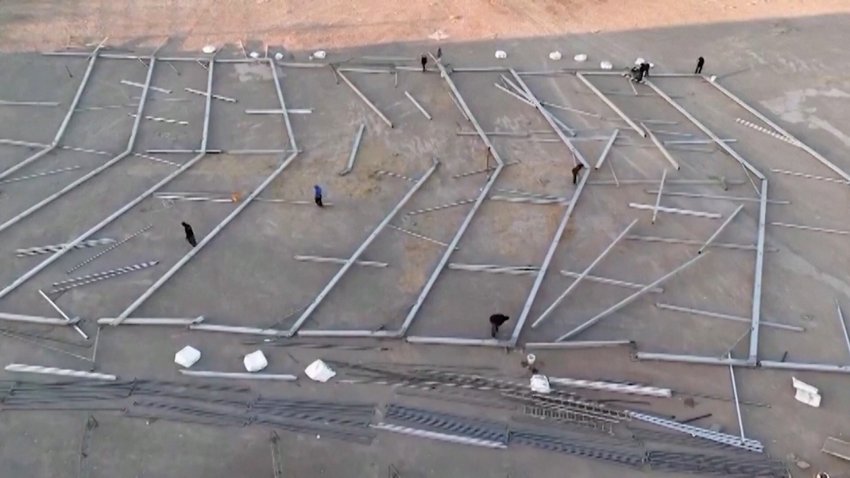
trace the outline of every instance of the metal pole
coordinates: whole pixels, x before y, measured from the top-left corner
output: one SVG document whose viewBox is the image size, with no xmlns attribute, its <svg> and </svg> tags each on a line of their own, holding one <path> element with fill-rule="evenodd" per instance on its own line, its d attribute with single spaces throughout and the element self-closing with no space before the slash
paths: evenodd
<svg viewBox="0 0 850 478">
<path fill-rule="evenodd" d="M 52 300 L 40 289 L 38 291 L 41 296 L 70 324 L 73 322 L 73 319 L 70 317 Z M 90 338 L 88 336 L 78 325 L 74 324 L 73 327 L 77 333 L 81 335 L 86 341 Z"/>
<path fill-rule="evenodd" d="M 583 190 L 589 176 L 589 171 L 583 175 L 570 203 L 565 212 L 547 251 L 536 277 L 513 331 L 509 342 L 511 347 L 515 346 L 518 341 L 523 326 L 527 319 L 540 288 L 550 265 L 555 252 L 577 203 L 580 195 Z"/>
<path fill-rule="evenodd" d="M 567 296 L 591 271 L 597 264 L 603 260 L 614 247 L 629 231 L 639 220 L 635 219 L 625 228 L 579 276 L 573 282 L 538 318 L 532 323 L 531 327 L 535 328 L 553 312 Z"/>
<path fill-rule="evenodd" d="M 580 341 L 558 342 L 530 342 L 524 344 L 524 348 L 529 350 L 566 349 L 595 348 L 625 346 L 634 346 L 636 342 L 628 340 L 603 340 L 601 341 Z"/>
<path fill-rule="evenodd" d="M 348 160 L 346 168 L 338 173 L 341 176 L 347 175 L 353 168 L 354 164 L 359 148 L 363 134 L 366 125 L 365 124 L 361 124 L 355 136 L 351 151 Z"/>
<path fill-rule="evenodd" d="M 709 137 L 722 149 L 739 162 L 742 166 L 750 171 L 760 179 L 764 180 L 765 176 L 736 152 L 725 142 L 715 135 L 713 132 L 700 122 L 686 110 L 650 81 L 645 79 L 645 84 L 649 86 L 660 96 L 684 116 L 693 124 Z"/>
<path fill-rule="evenodd" d="M 103 250 L 83 261 L 74 266 L 65 272 L 69 274 L 90 263 L 121 245 L 127 242 L 133 238 L 145 232 L 153 227 L 153 223 L 131 234 L 122 240 L 111 244 L 108 248 Z"/>
<path fill-rule="evenodd" d="M 76 170 L 82 167 L 77 165 L 53 170 L 45 171 L 28 175 L 15 177 L 0 181 L 0 185 L 10 183 L 22 181 L 61 173 Z"/>
<path fill-rule="evenodd" d="M 684 192 L 676 192 L 667 191 L 663 192 L 663 196 L 675 196 L 693 198 L 725 200 L 740 202 L 760 202 L 761 198 L 755 198 L 731 196 L 719 195 L 703 194 Z M 768 204 L 785 205 L 791 204 L 791 201 L 779 200 L 774 200 L 768 199 Z M 649 190 L 644 191 L 648 194 L 658 194 L 659 190 Z"/>
<path fill-rule="evenodd" d="M 431 115 L 427 112 L 421 104 L 415 100 L 413 96 L 407 91 L 404 92 L 407 97 L 414 105 L 428 120 L 432 120 L 432 119 Z"/>
<path fill-rule="evenodd" d="M 621 309 L 640 297 L 651 288 L 659 285 L 670 278 L 693 264 L 700 259 L 709 254 L 697 255 L 665 275 L 614 305 L 558 338 L 556 342 L 562 342 L 582 332 L 607 316 Z"/>
<path fill-rule="evenodd" d="M 764 260 L 765 227 L 766 217 L 768 184 L 766 179 L 762 179 L 760 199 L 761 197 L 757 237 L 757 242 L 752 308 L 752 319 L 749 350 L 749 362 L 758 363 L 758 352 L 759 326 L 761 310 L 761 295 Z"/>
<path fill-rule="evenodd" d="M 350 81 L 344 74 L 337 70 L 337 75 L 366 103 L 368 107 L 378 115 L 390 128 L 393 128 L 393 124 L 372 102 Z"/>
<path fill-rule="evenodd" d="M 287 109 L 284 97 L 282 91 L 276 66 L 273 59 L 269 58 L 268 61 L 272 74 L 276 92 L 281 108 L 284 112 L 283 117 L 289 138 L 290 146 L 292 152 L 298 152 L 297 146 L 289 115 Z"/>
<path fill-rule="evenodd" d="M 461 238 L 495 182 L 499 176 L 505 165 L 496 149 L 490 141 L 458 90 L 445 67 L 432 56 L 434 60 L 463 114 L 468 118 L 498 165 L 482 189 L 473 206 L 468 212 L 446 249 L 407 315 L 400 330 L 402 336 L 406 333 L 442 271 L 445 267 L 451 255 L 457 247 Z"/>
<path fill-rule="evenodd" d="M 782 362 L 776 361 L 766 361 L 764 360 L 759 362 L 759 366 L 764 368 L 789 370 L 810 371 L 833 373 L 850 373 L 850 366 L 846 365 L 815 364 L 807 363 Z"/>
<path fill-rule="evenodd" d="M 850 352 L 850 335 L 849 335 L 840 304 L 836 298 L 835 303 L 839 321 L 841 326 L 848 352 Z"/>
<path fill-rule="evenodd" d="M 612 134 L 610 139 L 604 148 L 595 166 L 595 169 L 599 169 L 607 157 L 619 134 L 620 129 L 615 129 Z"/>
<path fill-rule="evenodd" d="M 641 136 L 646 138 L 646 132 L 641 128 L 632 120 L 618 107 L 610 100 L 581 73 L 576 73 L 576 76 L 597 96 L 607 105 L 636 132 Z"/>
<path fill-rule="evenodd" d="M 511 69 L 511 74 L 523 90 L 535 108 L 539 111 L 554 130 L 556 134 L 567 147 L 572 154 L 575 160 L 579 161 L 585 168 L 590 168 L 590 165 L 580 152 L 564 134 L 561 127 L 555 123 L 556 118 L 547 111 L 515 70 Z"/>
<path fill-rule="evenodd" d="M 626 240 L 634 240 L 646 242 L 654 242 L 676 244 L 701 245 L 702 241 L 652 236 L 646 236 L 632 235 L 626 237 Z M 744 244 L 722 243 L 714 243 L 708 246 L 711 248 L 722 248 L 736 250 L 756 250 L 757 248 L 755 244 Z M 779 249 L 771 248 L 766 248 L 765 252 L 775 252 Z"/>
<path fill-rule="evenodd" d="M 667 207 L 654 206 L 649 204 L 629 203 L 628 206 L 632 208 L 646 210 L 650 210 L 668 213 L 715 219 L 719 219 L 721 215 L 717 213 L 713 213 L 698 211 Z"/>
<path fill-rule="evenodd" d="M 675 169 L 677 170 L 681 169 L 679 163 L 672 156 L 667 149 L 657 138 L 652 131 L 648 129 L 645 125 L 641 125 L 646 129 L 651 140 L 662 154 Z"/>
<path fill-rule="evenodd" d="M 652 217 L 651 222 L 653 224 L 655 223 L 660 204 L 662 195 L 663 188 L 666 180 L 667 170 L 666 167 L 663 171 L 661 180 L 660 182 Z"/>
<path fill-rule="evenodd" d="M 591 275 L 586 275 L 585 280 L 598 283 L 617 286 L 625 288 L 636 289 L 642 289 L 646 285 L 602 277 Z M 561 270 L 560 274 L 566 277 L 576 278 L 581 275 L 580 273 L 571 271 Z M 649 292 L 656 293 L 663 293 L 665 289 L 658 287 L 653 287 L 647 291 Z"/>
<path fill-rule="evenodd" d="M 123 325 L 136 325 L 159 326 L 188 326 L 202 323 L 206 317 L 200 316 L 195 318 L 128 318 L 123 321 Z M 113 325 L 116 319 L 114 318 L 99 318 L 97 321 L 98 325 Z"/>
<path fill-rule="evenodd" d="M 725 320 L 746 323 L 751 323 L 751 318 L 715 312 L 661 303 L 654 304 L 660 309 L 675 311 L 701 316 L 721 319 Z M 761 326 L 770 327 L 797 332 L 804 332 L 805 328 L 801 327 L 772 322 L 762 321 Z"/>
<path fill-rule="evenodd" d="M 770 172 L 776 173 L 810 179 L 820 180 L 828 182 L 833 182 L 848 185 L 850 182 L 843 180 L 833 178 L 825 177 L 798 172 L 776 169 L 771 168 Z"/>
<path fill-rule="evenodd" d="M 51 143 L 44 149 L 39 151 L 20 162 L 0 172 L 0 179 L 4 179 L 16 171 L 39 159 L 54 150 L 64 135 L 66 129 L 76 109 L 83 92 L 86 87 L 97 59 L 99 55 L 102 45 L 98 45 L 92 53 L 87 53 L 81 56 L 88 56 L 89 60 L 83 76 L 64 118 Z"/>
<path fill-rule="evenodd" d="M 800 225 L 791 224 L 776 222 L 769 223 L 773 226 L 785 227 L 795 229 L 806 230 L 818 232 L 830 233 L 842 235 L 846 235 L 850 234 L 850 231 L 838 230 L 834 229 Z"/>
<path fill-rule="evenodd" d="M 824 157 L 816 151 L 779 126 L 757 110 L 746 103 L 717 82 L 708 80 L 708 83 L 739 105 L 763 121 L 781 134 L 796 142 L 798 146 L 820 162 L 839 175 L 846 180 L 850 182 L 850 175 Z"/>
<path fill-rule="evenodd" d="M 282 381 L 296 381 L 297 379 L 296 375 L 286 374 L 250 373 L 228 372 L 206 371 L 198 371 L 179 369 L 179 373 L 187 376 L 207 378 L 220 378 L 243 379 L 265 380 Z"/>
<path fill-rule="evenodd" d="M 73 318 L 70 322 L 62 318 L 49 318 L 16 314 L 4 313 L 0 313 L 0 321 L 7 321 L 31 323 L 46 325 L 57 325 L 66 326 L 70 324 L 75 324 L 79 322 L 80 318 Z"/>
<path fill-rule="evenodd" d="M 730 365 L 744 367 L 756 367 L 756 365 L 747 360 L 722 357 L 711 357 L 673 354 L 644 352 L 637 352 L 634 357 L 640 360 L 646 360 L 687 363 L 709 365 L 718 365 L 723 366 Z"/>
<path fill-rule="evenodd" d="M 75 239 L 67 244 L 61 249 L 31 269 L 0 291 L 0 300 L 13 291 L 71 250 L 78 244 L 108 225 L 141 202 L 149 197 L 163 186 L 188 169 L 205 156 L 206 152 L 201 152 L 182 166 L 161 180 L 153 186 Z M 209 95 L 206 100 L 205 115 L 202 137 L 201 150 L 205 151 L 207 146 L 210 116 L 210 99 Z M 208 91 L 211 91 L 214 66 L 214 62 L 210 62 L 210 67 L 208 71 Z"/>
<path fill-rule="evenodd" d="M 348 259 L 329 257 L 325 257 L 309 255 L 295 255 L 293 258 L 298 261 L 304 261 L 322 263 L 328 263 L 345 264 Z M 370 267 L 385 268 L 389 265 L 385 262 L 367 261 L 361 261 L 359 260 L 354 262 L 357 265 Z"/>
<path fill-rule="evenodd" d="M 156 58 L 151 55 L 146 78 L 141 95 L 141 99 L 137 108 L 137 112 L 135 117 L 126 149 L 121 153 L 84 175 L 68 184 L 60 190 L 54 193 L 42 200 L 10 219 L 0 224 L 0 232 L 1 232 L 16 224 L 86 182 L 130 155 L 134 146 L 137 133 L 144 108 L 154 69 Z M 0 178 L 4 176 L 0 173 Z"/>
<path fill-rule="evenodd" d="M 432 166 L 415 184 L 375 228 L 372 232 L 347 260 L 346 262 L 311 303 L 303 312 L 289 330 L 289 336 L 294 335 L 302 325 L 310 316 L 345 274 L 380 233 L 435 171 L 440 163 L 435 160 Z"/>
<path fill-rule="evenodd" d="M 56 375 L 79 378 L 113 381 L 118 379 L 115 375 L 97 373 L 75 370 L 24 364 L 13 363 L 6 366 L 4 370 L 11 372 L 30 373 Z"/>
<path fill-rule="evenodd" d="M 740 405 L 737 388 L 734 372 L 733 366 L 731 363 L 727 366 L 729 367 L 730 376 L 732 387 L 737 419 L 740 433 L 741 441 L 746 440 L 742 419 Z M 731 354 L 726 356 L 731 359 Z"/>
<path fill-rule="evenodd" d="M 743 208 L 744 206 L 742 203 L 737 209 L 730 214 L 727 218 L 699 249 L 697 254 L 701 254 L 722 232 L 731 222 Z M 660 189 L 659 191 L 659 197 L 660 195 Z"/>
</svg>

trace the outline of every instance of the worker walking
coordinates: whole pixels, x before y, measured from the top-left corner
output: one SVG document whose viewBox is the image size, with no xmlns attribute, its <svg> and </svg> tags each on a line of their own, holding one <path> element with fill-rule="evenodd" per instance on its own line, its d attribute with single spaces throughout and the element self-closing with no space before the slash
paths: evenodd
<svg viewBox="0 0 850 478">
<path fill-rule="evenodd" d="M 189 242 L 192 247 L 196 247 L 197 243 L 192 226 L 185 222 L 181 222 L 184 229 L 186 241 Z"/>
<path fill-rule="evenodd" d="M 426 72 L 427 56 L 423 54 L 421 57 L 421 61 L 422 71 L 425 72 Z"/>
<path fill-rule="evenodd" d="M 697 64 L 695 71 L 695 74 L 701 74 L 705 61 L 705 60 L 701 55 L 698 59 Z"/>
<path fill-rule="evenodd" d="M 323 202 L 323 193 L 322 188 L 318 185 L 314 185 L 314 199 L 315 203 L 318 207 L 322 208 L 324 207 Z"/>
<path fill-rule="evenodd" d="M 509 320 L 509 317 L 503 314 L 492 314 L 489 319 L 491 326 L 491 337 L 495 338 L 501 325 L 502 325 Z"/>
<path fill-rule="evenodd" d="M 584 167 L 585 166 L 581 163 L 580 163 L 571 169 L 572 175 L 573 185 L 577 184 L 577 181 L 579 173 Z"/>
</svg>

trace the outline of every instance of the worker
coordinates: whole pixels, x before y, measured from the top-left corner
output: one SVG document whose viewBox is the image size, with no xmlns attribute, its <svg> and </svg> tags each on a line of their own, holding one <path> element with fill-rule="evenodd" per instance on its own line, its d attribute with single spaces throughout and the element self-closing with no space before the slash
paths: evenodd
<svg viewBox="0 0 850 478">
<path fill-rule="evenodd" d="M 649 77 L 649 73 L 651 66 L 648 62 L 644 62 L 640 64 L 640 68 L 642 72 L 642 76 L 645 77 Z"/>
<path fill-rule="evenodd" d="M 630 70 L 631 76 L 630 80 L 634 82 L 640 83 L 642 81 L 643 77 L 643 68 L 639 66 L 633 66 Z"/>
<path fill-rule="evenodd" d="M 584 163 L 580 163 L 571 169 L 573 182 L 574 185 L 577 184 L 577 179 L 580 171 L 584 168 Z"/>
<path fill-rule="evenodd" d="M 705 61 L 705 60 L 701 55 L 698 59 L 697 64 L 695 71 L 695 74 L 701 74 Z"/>
<path fill-rule="evenodd" d="M 442 52 L 441 47 L 438 47 L 437 53 L 436 57 L 438 61 L 440 61 L 442 56 Z"/>
<path fill-rule="evenodd" d="M 323 202 L 323 193 L 322 188 L 318 185 L 314 185 L 314 199 L 315 203 L 318 207 L 322 208 L 324 207 Z"/>
<path fill-rule="evenodd" d="M 189 242 L 192 247 L 195 247 L 197 244 L 193 229 L 191 225 L 185 222 L 181 222 L 184 229 L 186 241 Z"/>
<path fill-rule="evenodd" d="M 421 57 L 421 61 L 422 71 L 425 72 L 426 72 L 427 56 L 423 54 Z"/>
<path fill-rule="evenodd" d="M 509 317 L 503 314 L 492 314 L 489 319 L 491 326 L 491 337 L 495 338 L 498 332 L 500 326 L 509 320 Z"/>
</svg>

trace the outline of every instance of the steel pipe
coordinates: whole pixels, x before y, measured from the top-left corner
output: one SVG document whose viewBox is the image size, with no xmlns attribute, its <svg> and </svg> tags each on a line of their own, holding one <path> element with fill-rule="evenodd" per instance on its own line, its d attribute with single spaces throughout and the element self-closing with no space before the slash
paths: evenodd
<svg viewBox="0 0 850 478">
<path fill-rule="evenodd" d="M 123 321 L 123 325 L 165 326 L 188 326 L 202 323 L 206 318 L 203 316 L 199 316 L 195 318 L 128 318 Z M 113 325 L 117 318 L 99 318 L 97 321 L 98 325 Z"/>
<path fill-rule="evenodd" d="M 114 381 L 118 379 L 115 375 L 106 374 L 59 368 L 51 367 L 46 367 L 35 365 L 13 363 L 6 366 L 5 370 L 10 372 L 25 373 L 44 374 L 89 379 L 109 381 Z"/>
<path fill-rule="evenodd" d="M 698 245 L 703 244 L 703 241 L 673 238 L 669 238 L 653 236 L 647 236 L 631 235 L 624 238 L 627 240 L 634 240 L 646 242 L 653 242 L 677 244 Z M 738 250 L 756 250 L 757 246 L 754 244 L 743 244 L 721 243 L 713 243 L 708 246 L 711 248 L 720 248 Z M 776 252 L 779 250 L 775 248 L 765 248 L 765 252 Z"/>
<path fill-rule="evenodd" d="M 5 313 L 0 313 L 0 321 L 7 321 L 31 323 L 45 325 L 51 325 L 64 326 L 77 324 L 80 320 L 78 316 L 69 321 L 62 318 L 50 318 L 17 314 Z"/>
<path fill-rule="evenodd" d="M 740 202 L 760 202 L 761 198 L 755 198 L 731 196 L 719 195 L 703 194 L 684 192 L 676 192 L 664 191 L 661 195 L 668 196 L 672 196 L 694 198 L 709 199 L 726 200 Z M 774 200 L 768 199 L 767 204 L 786 205 L 792 204 L 790 201 L 780 200 Z M 646 194 L 658 194 L 659 190 L 646 190 Z"/>
<path fill-rule="evenodd" d="M 641 136 L 646 138 L 646 132 L 641 128 L 595 86 L 586 78 L 584 73 L 576 73 L 577 78 L 581 81 L 598 97 L 635 131 Z"/>
<path fill-rule="evenodd" d="M 837 316 L 839 320 L 842 330 L 848 352 L 850 352 L 850 335 L 848 335 L 848 330 L 846 324 L 840 304 L 836 298 L 835 303 L 837 312 Z"/>
<path fill-rule="evenodd" d="M 745 206 L 742 204 L 732 212 L 706 241 L 700 248 L 697 253 L 700 254 L 709 246 L 713 243 L 713 242 L 723 231 L 731 222 L 743 208 Z"/>
<path fill-rule="evenodd" d="M 585 280 L 599 283 L 633 289 L 641 289 L 647 285 L 602 277 L 591 275 L 586 275 Z M 580 276 L 580 273 L 571 271 L 561 270 L 560 274 L 566 277 L 576 278 Z M 647 291 L 649 292 L 656 293 L 663 293 L 664 289 L 657 287 L 653 287 Z M 626 236 L 627 238 L 632 236 Z"/>
<path fill-rule="evenodd" d="M 661 200 L 663 188 L 666 180 L 667 172 L 666 167 L 663 171 L 659 186 L 658 192 L 653 210 L 651 222 L 653 224 L 655 223 Z"/>
<path fill-rule="evenodd" d="M 640 290 L 629 296 L 570 331 L 555 340 L 559 343 L 579 334 L 597 323 L 597 322 L 628 305 L 635 300 L 639 298 L 651 288 L 659 285 L 678 273 L 687 268 L 702 258 L 709 254 L 698 255 L 692 258 Z"/>
<path fill-rule="evenodd" d="M 714 318 L 731 321 L 746 323 L 751 323 L 751 318 L 715 312 L 661 303 L 654 304 L 660 309 L 682 312 L 695 315 Z M 760 324 L 767 327 L 798 332 L 804 332 L 805 328 L 797 326 L 787 325 L 775 322 L 761 321 Z"/>
<path fill-rule="evenodd" d="M 354 164 L 359 148 L 365 128 L 365 123 L 360 125 L 360 126 L 355 136 L 350 154 L 348 160 L 346 168 L 338 173 L 341 176 L 347 175 L 353 168 Z"/>
<path fill-rule="evenodd" d="M 593 348 L 615 347 L 624 346 L 633 347 L 636 342 L 629 340 L 603 340 L 599 341 L 579 341 L 557 342 L 531 342 L 524 344 L 524 349 L 535 350 L 550 350 Z"/>
<path fill-rule="evenodd" d="M 595 166 L 595 169 L 599 169 L 607 157 L 619 134 L 620 129 L 615 129 L 611 136 L 610 140 L 606 144 Z"/>
<path fill-rule="evenodd" d="M 658 139 L 651 130 L 649 130 L 645 125 L 641 125 L 646 129 L 651 140 L 662 154 L 675 169 L 679 171 L 680 166 L 677 160 L 674 158 L 672 156 L 663 144 Z"/>
<path fill-rule="evenodd" d="M 371 233 L 349 258 L 346 262 L 311 303 L 303 312 L 289 330 L 289 336 L 294 335 L 303 324 L 312 314 L 315 310 L 351 267 L 380 233 L 398 213 L 436 170 L 440 163 L 435 160 L 432 167 L 427 171 L 422 176 L 375 228 Z"/>
<path fill-rule="evenodd" d="M 668 213 L 715 219 L 719 219 L 721 215 L 717 213 L 704 212 L 675 208 L 656 206 L 648 204 L 629 203 L 629 207 L 636 209 L 650 210 Z"/>
<path fill-rule="evenodd" d="M 183 375 L 194 377 L 209 378 L 238 379 L 266 380 L 275 381 L 297 381 L 297 376 L 289 374 L 250 373 L 229 372 L 207 371 L 199 371 L 179 369 L 178 372 Z"/>
<path fill-rule="evenodd" d="M 431 116 L 417 100 L 407 91 L 404 92 L 406 96 L 414 105 L 428 120 L 432 120 Z"/>
<path fill-rule="evenodd" d="M 393 128 L 393 124 L 359 89 L 342 73 L 338 70 L 335 70 L 337 74 L 367 105 L 370 109 L 374 112 L 391 128 Z"/>
<path fill-rule="evenodd" d="M 76 324 L 75 324 L 73 319 L 69 316 L 49 297 L 39 288 L 38 292 L 48 303 L 55 310 L 64 318 L 67 323 L 73 327 L 76 332 L 84 338 L 84 340 L 88 340 L 89 338 L 87 334 Z M 79 319 L 77 317 L 77 322 Z"/>
<path fill-rule="evenodd" d="M 298 261 L 304 261 L 322 263 L 326 263 L 345 264 L 348 259 L 329 257 L 325 257 L 309 255 L 296 255 L 292 257 Z M 370 267 L 383 268 L 389 267 L 387 262 L 365 261 L 358 260 L 354 262 L 357 265 Z"/>
<path fill-rule="evenodd" d="M 761 295 L 764 260 L 765 225 L 766 217 L 768 186 L 767 180 L 762 178 L 760 199 L 761 198 L 757 233 L 756 254 L 752 307 L 752 318 L 749 351 L 749 361 L 754 363 L 758 361 L 758 352 L 759 328 L 761 309 Z"/>
<path fill-rule="evenodd" d="M 770 172 L 793 176 L 824 181 L 829 182 L 833 182 L 848 185 L 846 184 L 850 184 L 850 181 L 843 180 L 832 178 L 825 177 L 798 172 L 776 169 L 771 168 Z"/>
<path fill-rule="evenodd" d="M 770 225 L 795 229 L 806 230 L 818 232 L 830 233 L 842 235 L 846 235 L 850 234 L 850 231 L 847 231 L 834 229 L 817 227 L 801 225 L 790 224 L 778 222 L 771 222 Z"/>
</svg>

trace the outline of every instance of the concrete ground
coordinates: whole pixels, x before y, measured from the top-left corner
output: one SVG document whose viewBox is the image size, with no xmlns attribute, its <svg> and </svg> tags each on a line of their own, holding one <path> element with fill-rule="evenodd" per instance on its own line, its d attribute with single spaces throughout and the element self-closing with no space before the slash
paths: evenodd
<svg viewBox="0 0 850 478">
<path fill-rule="evenodd" d="M 374 172 L 382 169 L 417 179 L 438 158 L 440 166 L 392 223 L 447 243 L 471 205 L 404 218 L 404 212 L 475 197 L 486 176 L 452 177 L 485 166 L 486 150 L 478 137 L 455 135 L 472 129 L 450 101 L 445 80 L 435 73 L 399 72 L 397 88 L 392 74 L 346 74 L 395 124 L 391 130 L 327 69 L 278 68 L 287 108 L 313 108 L 312 115 L 290 115 L 300 154 L 260 197 L 311 200 L 312 184 L 322 184 L 333 207 L 253 203 L 132 315 L 139 317 L 204 317 L 212 324 L 286 328 L 337 271 L 339 266 L 294 261 L 296 254 L 348 257 L 413 184 Z M 493 65 L 493 49 L 506 49 L 509 64 L 520 71 L 592 66 L 604 58 L 626 67 L 639 55 L 649 58 L 660 72 L 689 72 L 697 55 L 707 57 L 706 72 L 848 172 L 844 149 L 850 142 L 840 126 L 850 89 L 846 51 L 834 40 L 849 24 L 844 14 L 812 17 L 443 45 L 444 62 L 456 67 Z M 848 305 L 850 252 L 844 236 L 768 226 L 765 261 L 761 312 L 766 320 L 805 327 L 804 334 L 761 327 L 759 359 L 844 364 L 847 353 L 833 300 Z M 660 310 L 653 305 L 662 302 L 745 316 L 751 313 L 755 254 L 751 251 L 716 250 L 664 286 L 664 294 L 649 294 L 580 335 L 580 340 L 631 339 L 643 351 L 746 357 L 748 340 L 734 344 L 748 326 Z M 287 476 L 385 476 L 391 463 L 406 476 L 565 476 L 623 476 L 622 468 L 574 457 L 525 449 L 490 451 L 382 434 L 369 448 L 305 435 L 281 434 Z M 272 476 L 267 429 L 224 429 L 159 421 L 152 423 L 102 413 L 80 476 Z M 767 220 L 846 230 L 848 190 L 843 185 L 773 173 L 776 168 L 835 178 L 834 174 L 799 149 L 735 122 L 759 121 L 698 78 L 661 78 L 652 80 L 721 138 L 768 177 L 770 198 L 792 203 L 768 206 Z M 741 399 L 763 405 L 742 407 L 746 435 L 761 440 L 770 454 L 781 459 L 792 453 L 814 465 L 809 471 L 792 468 L 794 476 L 810 476 L 813 470 L 849 477 L 847 464 L 819 452 L 826 436 L 848 437 L 850 403 L 842 399 L 848 379 L 842 374 L 735 369 Z M 179 223 L 186 220 L 203 239 L 236 205 L 147 199 L 94 236 L 120 239 L 151 223 L 153 229 L 74 273 L 80 275 L 150 260 L 160 261 L 156 267 L 64 293 L 56 303 L 86 320 L 81 326 L 94 338 L 97 318 L 117 315 L 190 250 Z M 385 228 L 362 257 L 390 263 L 386 269 L 353 267 L 304 325 L 303 330 L 398 328 L 443 252 L 442 247 Z M 721 221 L 662 214 L 653 226 L 649 212 L 627 208 L 629 202 L 654 203 L 653 185 L 611 186 L 589 184 L 583 191 L 529 316 L 533 321 L 570 282 L 556 271 L 584 269 L 633 218 L 640 219 L 632 234 L 705 240 Z M 16 258 L 13 250 L 74 239 L 175 170 L 174 166 L 131 156 L 0 234 L 0 286 L 8 285 L 47 256 Z M 543 371 L 549 375 L 649 383 L 700 397 L 690 409 L 681 398 L 651 401 L 650 411 L 682 418 L 707 413 L 729 433 L 738 433 L 727 367 L 635 362 L 626 349 L 539 352 Z M 242 355 L 255 349 L 241 336 L 126 326 L 101 330 L 96 369 L 124 377 L 179 379 L 172 353 L 188 343 L 204 352 L 198 369 L 240 371 Z M 441 274 L 408 334 L 487 338 L 487 315 L 497 311 L 518 317 L 532 284 L 532 278 L 446 270 Z M 60 108 L 0 108 L 0 138 L 49 143 L 83 74 L 86 61 L 10 52 L 0 58 L 3 99 L 59 101 Z M 279 108 L 268 65 L 215 64 L 212 90 L 239 102 L 211 102 L 209 149 L 284 148 L 290 144 L 282 117 L 245 115 L 243 110 Z M 565 208 L 489 201 L 482 205 L 449 262 L 539 265 Z M 0 476 L 77 476 L 84 415 L 78 412 L 0 412 Z M 651 144 L 612 119 L 616 116 L 573 75 L 524 77 L 540 100 L 598 113 L 606 120 L 559 111 L 555 115 L 587 137 L 621 129 L 622 145 L 615 145 L 608 159 L 619 179 L 659 179 L 669 164 Z M 156 64 L 151 84 L 174 92 L 150 92 L 144 114 L 190 122 L 184 126 L 142 120 L 133 150 L 200 147 L 204 100 L 182 88 L 205 89 L 208 72 L 197 63 Z M 502 376 L 523 377 L 522 350 L 421 346 L 388 340 L 382 352 L 263 347 L 273 373 L 296 373 L 314 359 L 492 365 Z M 505 169 L 494 187 L 572 196 L 569 153 L 563 144 L 493 136 L 498 154 L 506 161 L 521 161 Z M 281 155 L 245 156 L 209 155 L 160 190 L 248 194 L 281 162 Z M 493 87 L 500 74 L 487 72 L 451 75 L 484 131 L 549 130 L 538 112 Z M 15 176 L 79 165 L 75 171 L 0 186 L 0 220 L 5 222 L 111 157 L 63 150 L 53 152 L 17 172 Z M 663 245 L 624 240 L 593 273 L 644 284 L 694 256 L 697 246 Z M 584 282 L 540 328 L 524 327 L 520 343 L 552 340 L 628 295 L 627 290 Z M 133 107 L 76 112 L 61 144 L 118 154 L 128 146 Z M 716 147 L 710 152 L 672 150 L 682 168 L 668 171 L 668 180 L 722 176 L 742 183 L 728 187 L 669 185 L 664 190 L 756 197 L 740 165 Z M 137 60 L 98 60 L 78 108 L 136 103 L 140 89 L 120 84 L 120 80 L 143 82 L 148 68 Z M 637 86 L 638 97 L 620 77 L 591 78 L 630 117 L 678 122 L 656 128 L 704 136 L 646 86 Z M 37 291 L 70 276 L 64 272 L 100 249 L 72 251 L 2 300 L 2 312 L 55 316 Z M 251 386 L 263 394 L 296 394 L 324 399 L 353 396 L 382 403 L 397 399 L 383 387 L 306 383 Z M 83 369 L 91 364 L 3 337 L 0 361 Z M 364 55 L 415 56 L 430 45 L 395 43 L 328 52 L 331 62 Z M 755 243 L 759 204 L 750 202 L 717 241 Z M 730 214 L 737 202 L 664 196 L 663 206 Z M 809 408 L 793 399 L 792 375 L 822 389 L 822 408 Z M 353 173 L 339 177 L 359 124 L 367 125 Z M 73 331 L 11 325 L 7 328 L 82 344 Z M 9 168 L 35 151 L 0 145 L 0 168 Z M 589 64 L 546 60 L 552 49 L 590 55 Z M 594 163 L 605 142 L 575 142 L 582 154 Z M 427 121 L 403 95 L 413 94 L 435 119 Z M 611 169 L 590 170 L 590 181 L 612 180 Z M 153 155 L 182 165 L 194 155 Z M 92 340 L 68 350 L 91 354 Z M 230 45 L 220 57 L 239 57 L 238 47 Z M 453 404 L 430 401 L 430 408 L 455 408 Z M 161 54 L 198 55 L 167 48 Z"/>
</svg>

